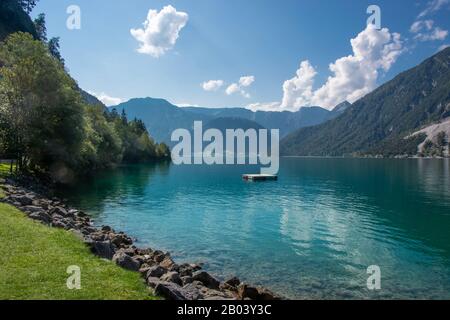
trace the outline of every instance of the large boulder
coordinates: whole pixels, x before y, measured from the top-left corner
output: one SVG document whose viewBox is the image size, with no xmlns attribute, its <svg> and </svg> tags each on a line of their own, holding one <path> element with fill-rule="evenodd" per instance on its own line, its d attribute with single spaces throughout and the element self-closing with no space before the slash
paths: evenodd
<svg viewBox="0 0 450 320">
<path fill-rule="evenodd" d="M 258 290 L 256 288 L 249 286 L 245 284 L 241 284 L 238 288 L 238 297 L 242 300 L 246 299 L 247 298 L 254 300 L 257 300 L 259 296 Z"/>
<path fill-rule="evenodd" d="M 183 300 L 193 300 L 193 297 L 189 294 L 190 293 L 177 284 L 170 282 L 165 282 L 161 281 L 161 282 L 157 284 L 155 288 L 155 292 L 156 294 L 164 297 L 169 300 L 174 300 L 178 301 Z"/>
<path fill-rule="evenodd" d="M 146 276 L 147 278 L 152 277 L 160 278 L 162 276 L 168 271 L 160 266 L 156 265 L 157 266 L 150 267 L 147 272 Z"/>
<path fill-rule="evenodd" d="M 46 211 L 42 208 L 43 207 L 33 205 L 29 205 L 22 208 L 25 212 L 31 213 L 42 212 Z"/>
<path fill-rule="evenodd" d="M 115 252 L 115 248 L 114 247 L 110 241 L 92 241 L 91 244 L 91 249 L 93 253 L 102 258 L 104 258 L 110 260 L 113 258 Z"/>
<path fill-rule="evenodd" d="M 54 207 L 51 211 L 52 216 L 54 214 L 55 214 L 65 217 L 69 216 L 68 215 L 68 213 L 66 209 L 60 206 L 58 206 Z"/>
<path fill-rule="evenodd" d="M 51 220 L 51 219 L 50 215 L 49 215 L 43 211 L 39 212 L 36 212 L 29 215 L 29 216 L 31 219 L 39 221 L 46 224 L 50 224 Z"/>
<path fill-rule="evenodd" d="M 162 282 L 159 278 L 155 277 L 148 277 L 146 281 L 148 286 L 152 288 L 156 288 L 157 285 Z"/>
<path fill-rule="evenodd" d="M 204 271 L 197 271 L 193 273 L 192 277 L 194 281 L 199 281 L 205 285 L 207 287 L 211 289 L 218 289 L 220 285 L 220 282 L 208 273 Z"/>
<path fill-rule="evenodd" d="M 220 287 L 222 290 L 226 290 L 234 292 L 237 292 L 239 286 L 241 282 L 237 277 L 234 277 L 229 279 L 220 285 Z"/>
<path fill-rule="evenodd" d="M 112 259 L 116 264 L 125 269 L 133 271 L 139 271 L 140 267 L 141 264 L 136 260 L 131 257 L 122 251 L 119 251 L 114 255 Z"/>
<path fill-rule="evenodd" d="M 132 239 L 124 234 L 123 233 L 115 234 L 112 233 L 110 237 L 112 243 L 118 247 L 122 247 L 130 245 L 133 243 Z"/>
<path fill-rule="evenodd" d="M 14 202 L 18 203 L 23 206 L 27 206 L 32 205 L 33 201 L 33 198 L 28 195 L 12 195 L 8 198 L 13 202 Z"/>
<path fill-rule="evenodd" d="M 173 271 L 174 272 L 169 272 L 161 276 L 161 280 L 167 282 L 172 282 L 177 284 L 181 286 L 183 285 L 183 281 L 182 280 L 177 272 Z"/>
<path fill-rule="evenodd" d="M 167 256 L 159 263 L 163 268 L 170 269 L 175 266 L 175 263 L 170 256 Z"/>
<path fill-rule="evenodd" d="M 197 271 L 201 270 L 201 266 L 195 264 L 191 264 L 185 263 L 178 266 L 178 271 L 181 277 L 187 276 L 191 277 L 194 272 Z"/>
<path fill-rule="evenodd" d="M 279 296 L 278 296 L 269 290 L 265 288 L 258 288 L 258 291 L 259 295 L 258 300 L 263 300 L 268 301 L 279 300 L 283 299 Z"/>
</svg>

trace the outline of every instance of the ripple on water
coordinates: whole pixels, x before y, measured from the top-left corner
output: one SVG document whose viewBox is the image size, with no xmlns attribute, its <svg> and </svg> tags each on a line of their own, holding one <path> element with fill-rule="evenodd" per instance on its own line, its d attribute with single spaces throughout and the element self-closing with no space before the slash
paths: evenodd
<svg viewBox="0 0 450 320">
<path fill-rule="evenodd" d="M 140 246 L 149 246 L 170 251 L 179 262 L 204 262 L 208 270 L 223 277 L 237 274 L 245 281 L 266 286 L 290 298 L 324 299 L 437 298 L 450 299 L 450 172 L 447 161 L 410 161 L 331 159 L 290 159 L 282 159 L 279 181 L 266 183 L 245 183 L 240 178 L 242 173 L 255 172 L 255 167 L 171 167 L 131 166 L 103 175 L 63 194 L 75 205 L 94 215 L 98 224 L 107 224 L 138 238 Z M 367 266 L 380 265 L 382 272 L 382 291 L 372 292 L 366 288 Z"/>
</svg>

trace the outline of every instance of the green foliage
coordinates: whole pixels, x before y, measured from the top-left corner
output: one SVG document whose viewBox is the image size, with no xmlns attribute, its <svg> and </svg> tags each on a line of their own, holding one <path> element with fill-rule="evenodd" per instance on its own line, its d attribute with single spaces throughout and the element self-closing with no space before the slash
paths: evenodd
<svg viewBox="0 0 450 320">
<path fill-rule="evenodd" d="M 443 131 L 441 132 L 439 132 L 436 138 L 438 148 L 439 147 L 445 147 L 445 146 L 447 142 L 447 137 L 445 132 Z"/>
<path fill-rule="evenodd" d="M 442 147 L 439 146 L 434 143 L 430 140 L 427 140 L 424 145 L 423 150 L 421 156 L 426 157 L 442 157 L 443 155 L 443 151 Z"/>
<path fill-rule="evenodd" d="M 448 144 L 447 139 L 446 133 L 442 131 L 438 133 L 436 137 L 434 142 L 430 140 L 425 141 L 421 155 L 421 156 L 428 157 L 443 157 L 444 155 L 445 150 Z"/>
<path fill-rule="evenodd" d="M 47 227 L 28 218 L 22 213 L 8 205 L 0 203 L 0 234 L 2 235 L 0 245 L 0 284 L 0 300 L 11 299 L 45 299 L 68 300 L 76 299 L 103 300 L 109 299 L 113 300 L 132 299 L 144 300 L 157 299 L 149 292 L 138 273 L 127 271 L 117 266 L 113 262 L 98 258 L 92 255 L 82 241 L 68 231 Z M 79 266 L 81 270 L 81 290 L 67 290 L 66 281 L 69 276 L 66 272 L 67 268 L 73 265 Z"/>
<path fill-rule="evenodd" d="M 446 118 L 450 116 L 450 48 L 449 48 L 428 59 L 418 66 L 399 75 L 391 81 L 381 86 L 373 92 L 356 102 L 340 116 L 321 125 L 302 129 L 286 137 L 281 143 L 281 154 L 288 155 L 341 156 L 347 154 L 370 154 L 377 153 L 383 155 L 404 154 L 404 138 L 419 128 Z M 415 147 L 408 143 L 407 153 L 414 152 Z"/>
<path fill-rule="evenodd" d="M 79 151 L 85 137 L 84 126 L 83 107 L 79 94 L 74 90 L 76 86 L 74 81 L 68 76 L 60 65 L 48 52 L 47 48 L 39 41 L 34 41 L 31 35 L 24 33 L 15 33 L 8 37 L 6 42 L 1 45 L 0 52 L 0 59 L 2 66 L 0 70 L 0 110 L 10 126 L 11 145 L 14 146 L 19 169 L 29 168 L 33 170 L 37 170 L 57 165 L 70 170 L 76 169 L 80 156 Z"/>
<path fill-rule="evenodd" d="M 414 136 L 407 139 L 398 139 L 397 137 L 393 137 L 382 141 L 377 146 L 372 148 L 370 152 L 364 153 L 374 156 L 381 155 L 389 157 L 394 157 L 398 155 L 402 155 L 413 156 L 417 155 L 418 151 L 418 145 L 422 143 L 426 138 L 426 134 L 420 134 Z"/>
<path fill-rule="evenodd" d="M 156 153 L 158 157 L 165 158 L 170 158 L 170 153 L 171 153 L 169 148 L 165 143 L 161 143 L 157 145 L 156 149 Z"/>
<path fill-rule="evenodd" d="M 5 178 L 9 177 L 11 175 L 11 171 L 14 171 L 14 165 L 13 165 L 10 163 L 0 163 L 0 179 L 4 179 Z M 0 189 L 0 194 L 3 194 L 1 188 Z M 1 196 L 0 196 L 1 199 L 3 197 Z M 1 184 L 1 180 L 0 180 L 0 184 Z"/>
<path fill-rule="evenodd" d="M 47 31 L 46 24 L 45 15 L 46 14 L 42 13 L 38 15 L 38 16 L 34 21 L 35 29 L 39 40 L 46 44 L 51 55 L 64 65 L 64 60 L 61 55 L 60 52 L 60 46 L 59 42 L 60 38 L 58 37 L 54 37 L 49 40 L 47 38 Z"/>
<path fill-rule="evenodd" d="M 65 62 L 61 55 L 60 50 L 60 46 L 59 42 L 60 38 L 58 37 L 53 37 L 47 43 L 50 54 L 55 58 L 56 58 L 63 66 Z"/>
<path fill-rule="evenodd" d="M 107 113 L 102 105 L 91 105 L 84 103 L 77 85 L 74 80 L 67 75 L 62 64 L 49 51 L 45 43 L 33 39 L 31 35 L 24 33 L 16 33 L 9 36 L 0 48 L 0 122 L 0 154 L 17 159 L 17 170 L 50 174 L 54 180 L 65 183 L 71 182 L 77 175 L 88 173 L 98 169 L 113 166 L 124 162 L 141 162 L 163 157 L 168 154 L 164 146 L 156 145 L 150 137 L 142 121 L 138 120 L 128 121 L 124 112 L 120 117 L 116 112 Z"/>
<path fill-rule="evenodd" d="M 17 0 L 22 9 L 28 14 L 31 13 L 31 12 L 36 5 L 38 1 L 39 0 Z"/>
<path fill-rule="evenodd" d="M 42 13 L 38 15 L 38 16 L 34 21 L 35 28 L 39 39 L 40 40 L 44 42 L 48 41 L 47 40 L 47 31 L 46 24 L 45 15 L 46 14 Z"/>
</svg>

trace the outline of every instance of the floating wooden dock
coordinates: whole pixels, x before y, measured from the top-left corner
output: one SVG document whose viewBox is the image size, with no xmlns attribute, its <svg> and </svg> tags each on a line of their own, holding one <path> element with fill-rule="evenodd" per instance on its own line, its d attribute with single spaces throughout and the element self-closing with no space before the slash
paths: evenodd
<svg viewBox="0 0 450 320">
<path fill-rule="evenodd" d="M 242 176 L 244 180 L 251 181 L 274 181 L 278 180 L 278 176 L 277 175 L 261 174 L 245 174 Z"/>
</svg>

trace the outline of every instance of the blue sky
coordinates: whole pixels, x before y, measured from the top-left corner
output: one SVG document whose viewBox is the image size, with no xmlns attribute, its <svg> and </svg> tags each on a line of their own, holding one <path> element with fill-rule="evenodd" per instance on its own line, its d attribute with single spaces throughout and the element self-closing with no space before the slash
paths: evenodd
<svg viewBox="0 0 450 320">
<path fill-rule="evenodd" d="M 71 74 L 85 90 L 108 97 L 124 100 L 135 97 L 161 97 L 177 104 L 188 104 L 212 107 L 251 106 L 255 109 L 270 110 L 295 110 L 301 105 L 322 105 L 328 108 L 339 103 L 342 98 L 355 99 L 404 70 L 410 68 L 438 51 L 440 47 L 450 43 L 447 32 L 450 28 L 450 0 L 415 1 L 411 0 L 381 1 L 347 0 L 288 0 L 282 1 L 256 0 L 193 0 L 171 1 L 135 0 L 131 1 L 87 0 L 41 0 L 32 15 L 42 12 L 46 14 L 49 36 L 60 36 L 61 50 Z M 372 3 L 381 8 L 381 25 L 384 31 L 366 30 L 367 8 Z M 81 30 L 70 30 L 65 26 L 68 15 L 65 11 L 69 5 L 78 5 L 81 10 Z M 145 38 L 144 22 L 150 9 L 156 10 L 152 23 L 160 22 L 158 31 L 150 37 Z M 338 76 L 329 69 L 329 64 L 347 56 L 335 66 L 344 73 Z M 140 32 L 148 46 L 138 52 L 142 44 L 138 40 Z M 354 47 L 362 48 L 356 54 L 350 40 L 356 38 Z M 221 80 L 205 86 L 207 92 L 201 85 L 210 80 Z M 380 41 L 380 46 L 366 47 L 375 41 Z M 168 5 L 172 6 L 165 15 L 161 10 Z M 345 72 L 356 75 L 346 80 Z M 172 21 L 175 30 L 166 30 Z M 132 34 L 130 29 L 143 29 Z M 372 73 L 376 70 L 376 76 L 366 76 Z"/>
</svg>

